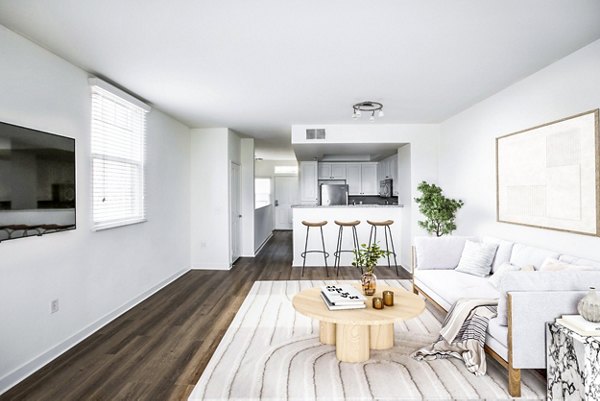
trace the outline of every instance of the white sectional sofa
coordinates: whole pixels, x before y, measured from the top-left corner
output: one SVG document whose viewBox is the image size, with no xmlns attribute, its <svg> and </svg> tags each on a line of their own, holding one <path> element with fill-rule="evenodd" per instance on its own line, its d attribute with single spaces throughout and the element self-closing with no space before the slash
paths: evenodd
<svg viewBox="0 0 600 401">
<path fill-rule="evenodd" d="M 600 288 L 600 262 L 560 254 L 553 251 L 489 237 L 480 240 L 484 242 L 499 244 L 491 267 L 493 272 L 506 262 L 519 266 L 533 266 L 536 271 L 527 272 L 521 271 L 509 272 L 503 275 L 498 286 L 492 285 L 488 277 L 479 277 L 454 270 L 458 264 L 467 239 L 478 241 L 471 237 L 446 236 L 438 238 L 432 237 L 416 237 L 413 251 L 413 286 L 415 293 L 421 293 L 440 309 L 447 311 L 458 298 L 499 298 L 498 316 L 490 321 L 486 341 L 486 352 L 508 369 L 508 385 L 510 394 L 515 397 L 520 396 L 520 369 L 545 369 L 545 324 L 564 314 L 575 314 L 577 302 L 584 296 L 589 286 Z M 546 258 L 553 258 L 571 264 L 589 266 L 599 270 L 585 271 L 566 270 L 555 272 L 537 272 Z"/>
</svg>

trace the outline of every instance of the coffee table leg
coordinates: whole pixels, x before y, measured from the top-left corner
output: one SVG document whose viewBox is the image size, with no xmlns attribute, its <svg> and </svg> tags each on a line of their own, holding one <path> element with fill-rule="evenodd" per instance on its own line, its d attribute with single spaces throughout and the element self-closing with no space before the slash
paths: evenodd
<svg viewBox="0 0 600 401">
<path fill-rule="evenodd" d="M 380 350 L 392 348 L 394 344 L 394 327 L 393 323 L 389 324 L 375 325 L 369 326 L 370 332 L 370 349 Z"/>
<path fill-rule="evenodd" d="M 365 325 L 341 324 L 338 323 L 336 329 L 336 356 L 338 360 L 345 362 L 361 362 L 366 361 L 370 358 L 369 339 L 369 326 Z"/>
<path fill-rule="evenodd" d="M 319 332 L 320 342 L 323 344 L 332 345 L 336 345 L 336 324 L 322 321 L 320 321 L 319 328 Z"/>
</svg>

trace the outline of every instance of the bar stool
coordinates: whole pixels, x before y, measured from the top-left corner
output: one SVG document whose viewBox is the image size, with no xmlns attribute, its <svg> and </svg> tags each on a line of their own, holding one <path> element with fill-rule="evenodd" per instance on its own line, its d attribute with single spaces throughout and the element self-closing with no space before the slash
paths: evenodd
<svg viewBox="0 0 600 401">
<path fill-rule="evenodd" d="M 391 242 L 392 250 L 391 254 L 393 255 L 396 272 L 397 276 L 399 274 L 395 250 L 390 225 L 394 223 L 394 220 L 377 221 L 373 221 L 367 220 L 367 223 L 371 225 L 369 237 L 369 248 L 371 245 L 371 243 L 376 243 L 377 237 L 377 227 L 383 227 L 384 231 L 385 237 L 387 256 L 388 268 L 391 268 L 390 259 L 389 245 Z M 388 231 L 389 232 L 389 244 L 388 242 Z"/>
<path fill-rule="evenodd" d="M 307 227 L 306 234 L 305 247 L 304 252 L 301 253 L 301 257 L 303 258 L 303 263 L 301 272 L 301 276 L 303 276 L 306 259 L 306 253 L 322 253 L 324 257 L 326 274 L 328 278 L 328 273 L 327 258 L 329 257 L 329 253 L 325 249 L 325 245 L 323 233 L 323 226 L 327 224 L 327 221 L 312 222 L 306 221 L 302 221 L 302 224 Z M 309 231 L 311 227 L 319 227 L 321 236 L 322 250 L 307 250 Z"/>
<path fill-rule="evenodd" d="M 339 226 L 337 243 L 336 247 L 336 251 L 334 253 L 335 260 L 334 265 L 336 268 L 336 276 L 340 275 L 339 274 L 340 262 L 341 257 L 341 253 L 345 252 L 354 253 L 359 250 L 359 244 L 356 226 L 360 224 L 360 221 L 357 220 L 348 222 L 344 222 L 335 220 L 335 224 Z M 343 231 L 344 227 L 351 227 L 353 240 L 353 250 L 345 249 L 347 250 L 342 249 L 343 235 Z M 358 266 L 361 268 L 361 274 L 362 272 L 362 267 Z"/>
</svg>

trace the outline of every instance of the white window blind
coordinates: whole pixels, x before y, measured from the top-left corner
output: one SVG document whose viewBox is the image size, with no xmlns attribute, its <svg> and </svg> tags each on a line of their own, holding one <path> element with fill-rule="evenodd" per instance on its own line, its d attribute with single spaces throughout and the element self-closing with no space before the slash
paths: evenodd
<svg viewBox="0 0 600 401">
<path fill-rule="evenodd" d="M 102 81 L 94 78 L 90 80 L 92 92 L 91 142 L 93 197 L 93 225 L 96 230 L 137 223 L 145 221 L 145 196 L 144 175 L 145 153 L 145 120 L 149 107 L 138 100 Z"/>
</svg>

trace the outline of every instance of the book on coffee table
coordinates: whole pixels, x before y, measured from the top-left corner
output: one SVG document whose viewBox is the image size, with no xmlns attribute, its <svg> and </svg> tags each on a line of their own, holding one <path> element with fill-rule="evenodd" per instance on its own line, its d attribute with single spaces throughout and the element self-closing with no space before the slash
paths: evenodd
<svg viewBox="0 0 600 401">
<path fill-rule="evenodd" d="M 360 303 L 342 304 L 331 304 L 323 292 L 321 292 L 320 295 L 328 309 L 331 310 L 342 310 L 359 309 L 366 308 L 366 304 L 364 302 Z"/>
<path fill-rule="evenodd" d="M 321 293 L 327 300 L 329 304 L 338 306 L 343 305 L 350 305 L 365 304 L 365 297 L 354 287 L 350 285 L 328 285 L 320 287 Z"/>
<path fill-rule="evenodd" d="M 555 321 L 559 324 L 581 335 L 586 336 L 600 336 L 600 323 L 596 323 L 587 321 L 580 315 L 563 315 L 562 318 L 559 318 Z"/>
</svg>

